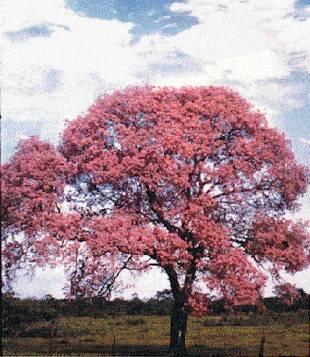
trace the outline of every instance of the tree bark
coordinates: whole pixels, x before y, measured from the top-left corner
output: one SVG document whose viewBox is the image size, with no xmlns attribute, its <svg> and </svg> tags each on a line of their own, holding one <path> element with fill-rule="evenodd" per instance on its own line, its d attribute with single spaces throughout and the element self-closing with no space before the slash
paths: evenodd
<svg viewBox="0 0 310 357">
<path fill-rule="evenodd" d="M 171 356 L 180 357 L 186 355 L 186 350 L 185 341 L 187 326 L 188 313 L 187 309 L 185 305 L 185 301 L 180 296 L 174 300 L 174 302 L 171 313 L 170 324 L 170 339 L 169 352 Z"/>
<path fill-rule="evenodd" d="M 170 323 L 170 334 L 169 355 L 175 357 L 181 357 L 186 355 L 186 349 L 185 340 L 187 328 L 187 322 L 189 311 L 187 303 L 190 292 L 192 280 L 188 278 L 185 279 L 185 283 L 183 288 L 180 287 L 178 280 L 177 274 L 175 270 L 172 265 L 167 265 L 164 269 L 168 275 L 174 300 L 171 312 Z M 193 275 L 191 272 L 191 278 Z"/>
</svg>

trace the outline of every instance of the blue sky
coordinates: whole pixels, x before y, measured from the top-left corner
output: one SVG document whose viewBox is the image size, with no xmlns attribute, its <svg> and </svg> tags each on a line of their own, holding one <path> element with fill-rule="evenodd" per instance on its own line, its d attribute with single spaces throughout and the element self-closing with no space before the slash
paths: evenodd
<svg viewBox="0 0 310 357">
<path fill-rule="evenodd" d="M 68 0 L 67 5 L 75 11 L 80 12 L 89 17 L 105 19 L 116 19 L 123 22 L 130 22 L 134 24 L 134 26 L 130 32 L 137 39 L 144 35 L 159 32 L 168 36 L 173 35 L 198 23 L 197 17 L 191 16 L 189 11 L 177 13 L 170 11 L 169 6 L 175 1 L 171 0 L 161 0 L 153 1 L 137 0 L 133 1 L 129 0 L 91 1 L 83 0 Z"/>
<path fill-rule="evenodd" d="M 3 23 L 2 118 L 1 140 L 2 144 L 2 163 L 10 158 L 19 140 L 37 134 L 43 139 L 57 143 L 65 119 L 72 119 L 84 112 L 100 94 L 131 85 L 146 84 L 179 86 L 186 85 L 228 85 L 237 90 L 259 109 L 265 112 L 270 124 L 285 132 L 290 139 L 297 159 L 309 166 L 310 148 L 310 46 L 309 42 L 310 24 L 310 0 L 190 0 L 184 1 L 162 0 L 47 0 L 37 1 L 3 0 Z M 302 200 L 302 210 L 299 216 L 306 218 L 310 216 L 310 194 Z M 139 289 L 145 296 L 151 295 L 142 279 Z M 297 281 L 304 286 L 305 280 L 303 276 Z M 163 279 L 158 275 L 158 287 Z M 55 277 L 60 277 L 61 273 L 57 270 Z M 35 290 L 39 283 L 31 288 Z"/>
</svg>

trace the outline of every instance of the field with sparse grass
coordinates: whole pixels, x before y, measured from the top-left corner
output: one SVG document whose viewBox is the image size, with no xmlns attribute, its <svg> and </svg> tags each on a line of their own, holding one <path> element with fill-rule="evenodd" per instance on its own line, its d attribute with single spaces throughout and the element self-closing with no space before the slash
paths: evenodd
<svg viewBox="0 0 310 357">
<path fill-rule="evenodd" d="M 31 324 L 14 338 L 4 338 L 3 343 L 5 356 L 12 355 L 40 355 L 66 355 L 109 356 L 165 356 L 169 339 L 169 316 L 117 316 L 104 318 L 78 317 L 65 317 L 57 318 L 54 323 L 36 322 Z M 187 343 L 189 355 L 194 356 L 258 356 L 259 347 L 262 336 L 265 335 L 264 356 L 308 356 L 309 340 L 309 325 L 307 321 L 307 311 L 303 312 L 266 315 L 262 316 L 243 314 L 228 316 L 214 316 L 198 318 L 191 317 L 189 321 Z"/>
</svg>

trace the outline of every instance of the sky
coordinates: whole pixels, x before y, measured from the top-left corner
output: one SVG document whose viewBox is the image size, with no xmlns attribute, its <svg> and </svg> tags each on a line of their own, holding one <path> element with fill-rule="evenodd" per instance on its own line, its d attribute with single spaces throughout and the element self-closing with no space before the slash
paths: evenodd
<svg viewBox="0 0 310 357">
<path fill-rule="evenodd" d="M 160 86 L 207 85 L 225 85 L 234 88 L 257 108 L 265 112 L 271 126 L 276 127 L 290 138 L 297 161 L 310 166 L 310 8 L 310 0 L 189 0 L 185 1 L 155 0 L 2 0 L 2 88 L 1 161 L 5 162 L 9 160 L 19 140 L 35 135 L 52 143 L 57 143 L 66 119 L 72 119 L 85 112 L 99 95 L 130 85 L 152 84 Z M 61 298 L 64 280 L 63 271 L 60 267 L 55 270 L 38 271 L 32 279 L 26 278 L 22 271 L 15 290 L 22 296 L 43 296 L 50 293 Z M 167 279 L 157 270 L 140 277 L 136 286 L 125 293 L 126 298 L 136 291 L 140 297 L 151 297 L 158 290 L 168 287 Z M 287 278 L 310 293 L 310 270 Z M 310 218 L 310 192 L 301 200 L 302 208 L 297 218 Z M 272 290 L 270 283 L 265 294 L 270 294 Z"/>
</svg>

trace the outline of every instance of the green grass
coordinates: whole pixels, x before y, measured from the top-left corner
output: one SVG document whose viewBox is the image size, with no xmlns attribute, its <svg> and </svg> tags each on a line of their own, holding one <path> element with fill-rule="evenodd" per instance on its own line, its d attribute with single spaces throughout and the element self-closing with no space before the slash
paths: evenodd
<svg viewBox="0 0 310 357">
<path fill-rule="evenodd" d="M 56 337 L 49 337 L 51 331 L 48 323 L 33 323 L 17 337 L 3 339 L 4 355 L 72 355 L 103 356 L 111 355 L 122 356 L 126 355 L 145 356 L 157 356 L 164 355 L 169 341 L 169 316 L 119 316 L 114 318 L 110 317 L 104 318 L 77 317 L 59 318 L 55 321 Z M 189 354 L 193 356 L 258 356 L 260 340 L 263 334 L 265 335 L 265 356 L 308 356 L 308 323 L 302 318 L 289 314 L 262 318 L 239 314 L 238 316 L 226 318 L 221 317 L 189 318 L 187 341 Z"/>
</svg>

